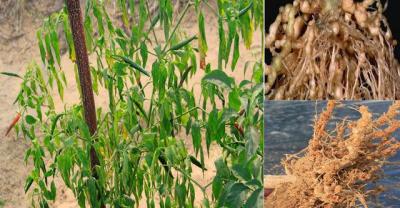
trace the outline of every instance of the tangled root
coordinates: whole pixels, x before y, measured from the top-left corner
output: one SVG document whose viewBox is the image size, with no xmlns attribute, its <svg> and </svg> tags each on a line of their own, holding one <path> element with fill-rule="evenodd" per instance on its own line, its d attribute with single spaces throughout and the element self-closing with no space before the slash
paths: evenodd
<svg viewBox="0 0 400 208">
<path fill-rule="evenodd" d="M 282 161 L 287 174 L 296 178 L 295 182 L 288 183 L 279 185 L 275 192 L 268 197 L 266 203 L 270 207 L 297 207 L 301 208 L 316 207 L 355 207 L 361 205 L 367 207 L 366 199 L 371 196 L 379 194 L 383 190 L 380 186 L 370 187 L 366 187 L 366 185 L 375 182 L 382 177 L 382 167 L 386 159 L 396 154 L 400 149 L 400 142 L 391 136 L 400 126 L 400 121 L 395 118 L 399 115 L 400 101 L 395 102 L 385 114 L 375 120 L 372 119 L 372 115 L 364 105 L 360 107 L 361 118 L 356 121 L 344 121 L 337 124 L 336 129 L 332 132 L 328 133 L 325 129 L 335 107 L 335 103 L 330 101 L 326 109 L 315 122 L 313 137 L 303 155 L 289 155 Z"/>
<path fill-rule="evenodd" d="M 392 99 L 400 98 L 400 66 L 393 53 L 394 47 L 397 43 L 392 37 L 391 31 L 383 14 L 384 8 L 379 0 L 367 0 L 357 3 L 352 0 L 294 0 L 294 4 L 288 4 L 280 9 L 280 12 L 275 21 L 270 27 L 266 39 L 266 47 L 270 49 L 273 57 L 272 63 L 266 67 L 267 80 L 266 85 L 266 94 L 269 99 Z"/>
</svg>

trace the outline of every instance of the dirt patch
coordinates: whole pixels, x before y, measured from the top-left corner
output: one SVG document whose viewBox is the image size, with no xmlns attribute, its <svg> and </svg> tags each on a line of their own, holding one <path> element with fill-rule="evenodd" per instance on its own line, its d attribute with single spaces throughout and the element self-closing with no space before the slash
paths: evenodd
<svg viewBox="0 0 400 208">
<path fill-rule="evenodd" d="M 400 106 L 400 102 L 395 102 L 386 113 L 374 120 L 366 105 L 359 108 L 361 118 L 355 121 L 344 120 L 338 123 L 332 132 L 325 129 L 331 117 L 336 104 L 334 101 L 329 101 L 325 111 L 321 113 L 315 123 L 313 135 L 306 150 L 296 154 L 287 156 L 283 161 L 286 174 L 296 178 L 295 182 L 280 184 L 265 202 L 265 207 L 336 207 L 341 208 L 361 206 L 367 207 L 367 201 L 370 197 L 378 195 L 383 191 L 383 187 L 373 185 L 373 183 L 382 178 L 383 174 L 382 168 L 388 158 L 396 154 L 400 149 L 400 142 L 391 136 L 400 126 L 398 118 Z"/>
</svg>

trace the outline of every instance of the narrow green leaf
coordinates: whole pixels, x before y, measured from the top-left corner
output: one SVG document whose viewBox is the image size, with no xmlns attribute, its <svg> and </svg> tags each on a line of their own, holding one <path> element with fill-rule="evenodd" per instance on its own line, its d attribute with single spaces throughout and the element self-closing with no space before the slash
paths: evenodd
<svg viewBox="0 0 400 208">
<path fill-rule="evenodd" d="M 229 168 L 221 157 L 217 159 L 214 163 L 217 170 L 217 175 L 219 175 L 223 176 L 228 177 L 230 176 L 230 172 Z"/>
<path fill-rule="evenodd" d="M 222 71 L 222 66 L 224 59 L 226 62 L 226 44 L 225 31 L 223 27 L 223 23 L 222 18 L 219 18 L 218 23 L 219 44 L 218 57 L 218 69 L 221 69 Z"/>
<path fill-rule="evenodd" d="M 119 5 L 122 12 L 122 20 L 125 27 L 125 28 L 129 28 L 128 9 L 127 11 L 126 2 L 125 0 L 119 0 L 118 2 L 118 6 Z"/>
<path fill-rule="evenodd" d="M 210 203 L 208 199 L 206 198 L 205 197 L 202 201 L 202 206 L 205 208 L 210 208 Z"/>
<path fill-rule="evenodd" d="M 177 197 L 179 205 L 179 207 L 185 207 L 184 204 L 185 206 L 186 196 L 186 188 L 184 184 L 180 185 L 182 184 L 177 183 L 175 187 L 175 193 Z"/>
<path fill-rule="evenodd" d="M 239 58 L 239 36 L 240 35 L 236 34 L 234 40 L 234 48 L 232 61 L 231 68 L 233 72 L 235 68 L 238 60 Z"/>
<path fill-rule="evenodd" d="M 225 203 L 225 206 L 235 208 L 241 208 L 244 202 L 245 192 L 249 190 L 249 189 L 250 188 L 242 183 L 238 182 L 238 183 L 233 184 L 231 188 L 229 189 Z"/>
<path fill-rule="evenodd" d="M 262 208 L 263 204 L 264 197 L 263 194 L 263 188 L 258 188 L 253 192 L 247 200 L 243 207 L 244 208 Z"/>
<path fill-rule="evenodd" d="M 24 192 L 27 193 L 27 192 L 31 186 L 33 182 L 33 178 L 30 176 L 28 176 L 26 180 L 24 188 Z"/>
<path fill-rule="evenodd" d="M 55 129 L 56 126 L 58 121 L 64 114 L 58 114 L 54 119 L 51 127 L 50 135 L 50 137 L 51 135 L 50 140 L 53 138 Z"/>
<path fill-rule="evenodd" d="M 45 63 L 46 61 L 46 53 L 43 43 L 41 32 L 41 30 L 38 30 L 37 33 L 37 37 L 40 53 L 42 61 L 42 63 Z"/>
<path fill-rule="evenodd" d="M 200 12 L 198 18 L 198 24 L 200 36 L 199 39 L 199 46 L 200 54 L 204 57 L 208 50 L 208 48 L 206 38 L 205 28 L 204 17 L 202 12 Z"/>
<path fill-rule="evenodd" d="M 245 15 L 247 11 L 251 9 L 253 5 L 253 0 L 248 6 L 244 8 L 239 12 L 238 17 L 240 17 L 244 15 L 244 13 Z"/>
<path fill-rule="evenodd" d="M 229 77 L 224 71 L 220 70 L 214 70 L 204 76 L 202 80 L 202 83 L 205 83 L 203 82 L 214 84 L 220 87 L 229 88 L 231 88 L 234 82 L 233 78 Z"/>
<path fill-rule="evenodd" d="M 169 51 L 174 50 L 178 50 L 187 45 L 194 40 L 197 39 L 197 35 L 196 37 L 195 35 L 173 46 L 169 49 Z"/>
<path fill-rule="evenodd" d="M 47 53 L 46 56 L 49 59 L 47 59 L 49 64 L 52 65 L 54 65 L 54 61 L 51 48 L 52 48 L 51 45 L 51 41 L 50 34 L 46 34 L 45 37 L 45 44 Z"/>
<path fill-rule="evenodd" d="M 232 20 L 228 20 L 228 32 L 226 48 L 225 60 L 226 58 L 225 66 L 225 68 L 228 62 L 231 49 L 232 44 L 234 40 L 236 33 L 237 35 L 236 29 L 237 25 L 236 23 L 237 21 Z"/>
<path fill-rule="evenodd" d="M 17 74 L 9 72 L 0 72 L 0 74 L 6 75 L 7 76 L 16 77 L 22 79 L 24 79 L 22 77 Z"/>
<path fill-rule="evenodd" d="M 197 156 L 199 150 L 201 147 L 201 140 L 200 123 L 199 125 L 198 121 L 195 121 L 192 126 L 191 135 L 192 133 L 192 140 L 195 152 Z"/>
<path fill-rule="evenodd" d="M 240 97 L 239 90 L 235 88 L 235 89 L 230 92 L 229 95 L 229 107 L 237 111 L 240 111 L 241 106 L 241 102 Z"/>
<path fill-rule="evenodd" d="M 153 29 L 155 25 L 156 25 L 160 18 L 160 12 L 157 12 L 157 13 L 153 18 L 151 21 L 150 29 L 149 30 Z"/>
<path fill-rule="evenodd" d="M 165 202 L 165 207 L 167 208 L 168 207 L 172 207 L 171 203 L 171 199 L 170 196 L 167 196 Z"/>
<path fill-rule="evenodd" d="M 91 207 L 98 207 L 97 191 L 96 184 L 96 180 L 93 178 L 89 178 L 87 181 L 87 185 L 90 201 Z"/>
<path fill-rule="evenodd" d="M 194 157 L 195 156 L 190 155 L 190 159 L 193 164 L 198 167 L 205 171 L 208 169 L 203 165 L 205 164 L 203 164 Z"/>
<path fill-rule="evenodd" d="M 60 65 L 61 62 L 60 51 L 58 37 L 58 36 L 55 30 L 51 30 L 50 35 L 51 39 L 52 47 L 54 51 L 58 65 Z"/>
<path fill-rule="evenodd" d="M 134 62 L 130 58 L 121 56 L 119 55 L 112 55 L 113 58 L 117 60 L 122 60 L 126 63 L 131 67 L 137 70 L 147 76 L 150 77 L 150 74 L 142 67 Z"/>
<path fill-rule="evenodd" d="M 40 208 L 49 208 L 49 206 L 46 200 L 45 199 L 41 199 L 40 204 L 39 202 Z"/>
<path fill-rule="evenodd" d="M 245 43 L 246 48 L 249 49 L 250 49 L 252 43 L 253 37 L 254 27 L 252 23 L 252 21 L 249 15 L 242 15 L 240 19 L 240 25 L 241 33 Z"/>
<path fill-rule="evenodd" d="M 60 71 L 57 71 L 53 65 L 51 67 L 50 65 L 50 70 L 52 74 L 56 81 L 57 87 L 58 92 L 61 98 L 62 99 L 63 99 L 64 91 L 64 89 L 62 83 L 60 79 L 59 74 Z"/>
<path fill-rule="evenodd" d="M 69 24 L 68 15 L 64 13 L 63 18 L 63 28 L 65 35 L 66 40 L 68 45 L 69 57 L 73 63 L 76 59 L 76 56 L 75 51 L 72 34 Z M 38 40 L 41 41 L 39 34 L 38 35 Z M 42 60 L 43 59 L 45 59 L 44 58 L 42 54 L 42 51 L 41 49 Z M 45 55 L 45 51 L 43 51 L 44 52 L 43 54 Z M 44 60 L 43 61 L 44 64 Z"/>
<path fill-rule="evenodd" d="M 250 170 L 249 172 L 248 166 L 246 166 L 242 164 L 234 164 L 232 168 L 232 173 L 239 179 L 243 181 L 247 181 L 251 180 L 252 176 Z"/>
<path fill-rule="evenodd" d="M 218 173 L 216 177 L 214 177 L 212 185 L 212 193 L 215 199 L 216 198 L 220 198 L 220 196 L 223 186 L 223 182 L 220 176 L 223 176 L 219 174 Z"/>
<path fill-rule="evenodd" d="M 254 127 L 250 127 L 246 129 L 245 136 L 247 142 L 246 143 L 246 151 L 248 158 L 252 157 L 257 151 L 260 141 L 260 135 L 256 128 Z"/>
<path fill-rule="evenodd" d="M 84 19 L 84 30 L 86 42 L 87 48 L 88 51 L 91 52 L 93 51 L 94 44 L 93 41 L 93 27 L 91 17 L 90 15 L 86 15 Z"/>
<path fill-rule="evenodd" d="M 97 20 L 99 33 L 102 37 L 104 35 L 104 31 L 103 18 L 102 13 L 98 5 L 96 4 L 94 4 L 93 9 L 93 13 Z"/>
<path fill-rule="evenodd" d="M 78 203 L 81 208 L 85 208 L 86 206 L 86 201 L 85 201 L 86 199 L 84 190 L 82 190 L 81 186 L 80 189 L 76 192 L 78 192 Z"/>
<path fill-rule="evenodd" d="M 182 75 L 181 79 L 179 83 L 178 88 L 181 88 L 183 84 L 187 79 L 189 73 L 193 67 L 194 66 L 189 66 L 184 72 Z"/>
<path fill-rule="evenodd" d="M 144 43 L 146 42 L 141 42 L 140 51 L 140 52 L 142 59 L 142 63 L 143 67 L 146 67 L 148 56 L 148 49 L 146 44 Z"/>
<path fill-rule="evenodd" d="M 135 100 L 133 100 L 134 105 L 139 109 L 139 111 L 146 120 L 147 122 L 149 121 L 149 117 L 147 116 L 145 111 L 141 104 Z"/>
<path fill-rule="evenodd" d="M 25 118 L 26 122 L 31 125 L 35 124 L 37 120 L 36 118 L 31 115 L 27 115 Z"/>
<path fill-rule="evenodd" d="M 141 31 L 144 27 L 146 21 L 148 17 L 147 10 L 145 4 L 145 0 L 139 0 L 139 28 Z"/>
<path fill-rule="evenodd" d="M 51 182 L 50 191 L 48 193 L 48 200 L 55 200 L 56 194 L 56 189 L 54 181 Z"/>
<path fill-rule="evenodd" d="M 130 15 L 133 16 L 135 13 L 135 0 L 129 0 Z"/>
<path fill-rule="evenodd" d="M 214 108 L 210 113 L 208 119 L 206 127 L 206 139 L 207 151 L 209 154 L 209 149 L 212 142 L 213 141 L 217 140 L 217 136 L 218 118 L 218 112 L 216 108 Z"/>
</svg>

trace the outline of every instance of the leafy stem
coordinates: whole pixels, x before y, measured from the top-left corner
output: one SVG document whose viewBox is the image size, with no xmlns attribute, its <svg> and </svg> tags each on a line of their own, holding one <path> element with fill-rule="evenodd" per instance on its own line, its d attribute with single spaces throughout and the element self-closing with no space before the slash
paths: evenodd
<svg viewBox="0 0 400 208">
<path fill-rule="evenodd" d="M 170 41 L 174 35 L 177 29 L 181 23 L 183 19 L 183 18 L 187 12 L 191 5 L 193 5 L 193 3 L 189 1 L 188 2 L 185 7 L 184 10 L 180 16 L 174 28 L 173 29 L 172 33 L 170 34 L 166 42 L 165 43 L 164 47 L 162 51 L 162 54 L 164 54 L 166 50 L 167 46 L 168 46 Z"/>
<path fill-rule="evenodd" d="M 194 184 L 200 188 L 203 193 L 204 196 L 206 196 L 206 187 L 204 187 L 199 183 L 183 170 L 178 167 L 174 166 L 173 168 L 175 169 L 183 175 L 188 179 L 194 183 Z"/>
</svg>

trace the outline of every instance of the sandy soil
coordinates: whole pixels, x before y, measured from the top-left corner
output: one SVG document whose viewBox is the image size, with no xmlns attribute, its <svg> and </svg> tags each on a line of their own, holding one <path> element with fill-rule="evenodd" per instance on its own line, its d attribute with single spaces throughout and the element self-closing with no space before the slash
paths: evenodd
<svg viewBox="0 0 400 208">
<path fill-rule="evenodd" d="M 0 202 L 5 201 L 5 207 L 30 207 L 30 198 L 29 194 L 25 195 L 23 189 L 25 183 L 25 179 L 30 169 L 30 165 L 23 162 L 25 150 L 29 147 L 29 143 L 22 138 L 17 137 L 13 131 L 9 136 L 5 137 L 4 132 L 16 114 L 17 108 L 13 103 L 19 89 L 20 80 L 4 76 L 0 76 L 0 193 Z M 60 8 L 62 1 L 41 0 L 39 1 L 27 1 L 29 8 L 41 8 L 31 12 L 15 12 L 8 15 L 0 15 L 0 71 L 7 71 L 23 75 L 26 65 L 34 60 L 40 63 L 40 57 L 35 35 L 36 30 L 40 25 L 44 17 L 54 11 Z M 235 73 L 231 73 L 237 81 L 250 78 L 250 73 L 244 74 L 243 70 L 246 61 L 253 60 L 259 60 L 261 57 L 261 32 L 254 33 L 254 43 L 251 49 L 247 50 L 241 45 L 241 56 L 239 59 Z M 206 61 L 216 68 L 218 53 L 218 38 L 217 21 L 212 12 L 206 12 L 206 28 L 207 40 L 209 44 L 209 52 Z M 215 174 L 214 161 L 221 155 L 221 151 L 217 146 L 212 146 L 206 165 L 208 169 L 204 174 L 196 167 L 192 176 L 202 184 L 206 184 L 210 182 Z M 65 91 L 64 97 L 70 104 L 78 102 L 77 90 L 72 70 L 73 66 L 66 55 L 62 59 L 62 66 L 66 73 L 69 85 Z M 73 208 L 78 206 L 71 192 L 65 188 L 60 179 L 58 178 L 57 188 L 58 186 L 57 198 L 52 207 L 65 208 Z M 197 31 L 197 25 L 195 22 L 194 15 L 189 15 L 184 21 L 184 26 L 186 31 L 193 32 Z M 199 88 L 200 80 L 204 74 L 201 72 L 195 75 L 190 82 L 190 86 L 194 86 L 196 94 L 200 92 Z M 107 106 L 106 100 L 99 95 L 95 97 L 97 106 Z M 185 140 L 188 148 L 192 152 L 191 138 L 180 137 Z M 4 0 L 0 0 L 0 5 L 4 5 L 11 1 Z M 4 14 L 1 10 L 5 9 L 0 6 L 0 10 L 0 14 Z M 18 14 L 20 18 L 10 18 Z M 197 202 L 201 202 L 201 197 L 197 197 Z M 162 35 L 162 30 L 158 30 Z M 200 192 L 197 196 L 201 196 Z"/>
</svg>

